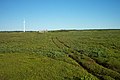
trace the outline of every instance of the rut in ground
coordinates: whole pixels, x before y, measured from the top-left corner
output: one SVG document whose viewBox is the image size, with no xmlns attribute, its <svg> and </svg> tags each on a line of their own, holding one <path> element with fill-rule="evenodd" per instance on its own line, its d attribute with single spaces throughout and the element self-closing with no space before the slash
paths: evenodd
<svg viewBox="0 0 120 80">
<path fill-rule="evenodd" d="M 68 56 L 74 60 L 81 66 L 89 73 L 90 73 L 100 79 L 101 79 L 108 80 L 104 78 L 108 77 L 112 79 L 120 80 L 120 74 L 117 72 L 107 68 L 101 65 L 95 61 L 95 60 L 88 56 L 84 55 L 83 51 L 78 51 L 73 49 L 69 46 L 60 40 L 56 37 L 54 38 L 52 38 L 53 43 L 59 48 L 60 48 L 61 50 L 62 46 L 66 48 L 67 51 L 64 50 L 64 51 Z"/>
</svg>

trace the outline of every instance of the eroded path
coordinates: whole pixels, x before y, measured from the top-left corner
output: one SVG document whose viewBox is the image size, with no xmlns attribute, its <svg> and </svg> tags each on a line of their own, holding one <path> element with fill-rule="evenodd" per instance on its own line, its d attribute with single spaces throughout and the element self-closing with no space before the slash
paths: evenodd
<svg viewBox="0 0 120 80">
<path fill-rule="evenodd" d="M 59 48 L 63 50 L 68 56 L 74 60 L 81 66 L 89 73 L 90 73 L 100 79 L 104 80 L 108 80 L 112 79 L 115 80 L 113 79 L 117 80 L 120 80 L 120 74 L 117 72 L 107 68 L 102 65 L 101 65 L 93 59 L 90 57 L 83 54 L 85 53 L 81 50 L 82 51 L 78 51 L 73 49 L 69 46 L 63 42 L 57 37 L 53 37 L 55 38 L 52 38 L 53 43 Z"/>
</svg>

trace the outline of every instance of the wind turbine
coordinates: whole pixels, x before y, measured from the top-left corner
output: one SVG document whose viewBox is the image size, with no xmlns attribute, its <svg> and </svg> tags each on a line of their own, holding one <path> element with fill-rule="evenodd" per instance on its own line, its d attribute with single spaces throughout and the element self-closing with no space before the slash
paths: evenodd
<svg viewBox="0 0 120 80">
<path fill-rule="evenodd" d="M 23 32 L 25 32 L 25 20 L 24 18 L 23 24 L 24 28 Z"/>
</svg>

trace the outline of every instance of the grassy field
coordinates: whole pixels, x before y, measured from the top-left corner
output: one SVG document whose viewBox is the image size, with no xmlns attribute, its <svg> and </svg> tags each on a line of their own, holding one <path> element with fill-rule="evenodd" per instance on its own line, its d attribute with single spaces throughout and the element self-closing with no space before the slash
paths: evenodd
<svg viewBox="0 0 120 80">
<path fill-rule="evenodd" d="M 120 30 L 83 30 L 77 31 L 73 30 L 69 31 L 63 30 L 65 31 L 51 31 L 46 33 L 32 32 L 0 32 L 0 80 L 120 80 Z"/>
</svg>

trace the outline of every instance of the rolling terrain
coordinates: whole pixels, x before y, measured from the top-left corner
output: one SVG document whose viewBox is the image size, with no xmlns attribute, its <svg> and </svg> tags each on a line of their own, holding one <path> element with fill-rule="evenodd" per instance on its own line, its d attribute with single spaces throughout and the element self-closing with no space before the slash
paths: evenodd
<svg viewBox="0 0 120 80">
<path fill-rule="evenodd" d="M 0 80 L 120 80 L 120 30 L 61 30 L 57 31 L 50 31 L 45 33 L 33 32 L 0 32 Z"/>
</svg>

